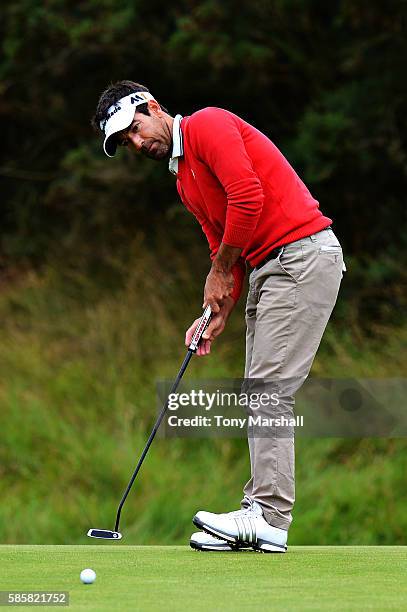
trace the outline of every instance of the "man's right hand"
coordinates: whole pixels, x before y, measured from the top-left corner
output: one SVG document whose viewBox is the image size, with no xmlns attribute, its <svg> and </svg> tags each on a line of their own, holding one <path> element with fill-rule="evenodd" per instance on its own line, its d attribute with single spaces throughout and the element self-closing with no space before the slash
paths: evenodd
<svg viewBox="0 0 407 612">
<path fill-rule="evenodd" d="M 196 353 L 199 356 L 203 356 L 209 354 L 211 350 L 211 345 L 214 339 L 222 333 L 225 327 L 228 318 L 235 304 L 233 298 L 227 296 L 224 300 L 219 312 L 213 315 L 207 329 L 205 331 Z M 185 345 L 189 346 L 196 328 L 201 318 L 197 318 L 185 333 Z"/>
</svg>

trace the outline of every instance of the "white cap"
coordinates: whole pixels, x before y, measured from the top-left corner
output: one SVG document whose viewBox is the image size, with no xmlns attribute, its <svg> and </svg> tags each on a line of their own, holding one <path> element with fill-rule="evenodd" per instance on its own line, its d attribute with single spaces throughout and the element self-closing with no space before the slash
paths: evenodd
<svg viewBox="0 0 407 612">
<path fill-rule="evenodd" d="M 117 147 L 116 139 L 111 137 L 116 133 L 130 126 L 133 120 L 135 112 L 135 108 L 140 105 L 145 103 L 155 98 L 148 92 L 141 91 L 139 92 L 134 92 L 122 98 L 108 109 L 105 119 L 100 122 L 100 129 L 104 132 L 105 136 L 103 147 L 107 156 L 112 157 L 115 155 Z"/>
</svg>

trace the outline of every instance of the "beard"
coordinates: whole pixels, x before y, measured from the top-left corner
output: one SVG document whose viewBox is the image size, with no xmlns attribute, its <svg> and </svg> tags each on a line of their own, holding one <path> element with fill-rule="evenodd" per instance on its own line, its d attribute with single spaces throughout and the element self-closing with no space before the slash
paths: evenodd
<svg viewBox="0 0 407 612">
<path fill-rule="evenodd" d="M 152 140 L 145 143 L 141 151 L 144 156 L 148 158 L 156 161 L 160 161 L 164 159 L 168 159 L 170 156 L 170 147 L 168 144 L 160 142 L 156 140 Z"/>
</svg>

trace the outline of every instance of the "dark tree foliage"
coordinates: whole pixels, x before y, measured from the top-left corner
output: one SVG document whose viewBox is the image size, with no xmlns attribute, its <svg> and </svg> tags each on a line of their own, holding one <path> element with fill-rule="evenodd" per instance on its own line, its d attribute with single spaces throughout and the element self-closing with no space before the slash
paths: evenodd
<svg viewBox="0 0 407 612">
<path fill-rule="evenodd" d="M 84 0 L 80 2 L 65 0 L 22 0 L 8 3 L 2 8 L 0 77 L 2 141 L 0 169 L 2 198 L 0 213 L 2 232 L 0 257 L 3 267 L 22 260 L 36 263 L 44 261 L 49 253 L 63 255 L 75 251 L 87 258 L 126 246 L 136 231 L 143 230 L 153 241 L 155 224 L 178 219 L 175 187 L 165 165 L 137 159 L 126 151 L 113 161 L 103 157 L 99 136 L 93 133 L 89 124 L 100 92 L 112 81 L 126 78 L 145 83 L 170 112 L 188 114 L 205 105 L 226 106 L 267 133 L 293 164 L 319 200 L 323 211 L 334 219 L 336 229 L 348 251 L 358 256 L 385 251 L 396 256 L 406 243 L 407 110 L 405 68 L 407 61 L 406 0 L 349 0 L 322 2 L 317 0 L 187 1 L 164 3 L 153 0 Z"/>
</svg>

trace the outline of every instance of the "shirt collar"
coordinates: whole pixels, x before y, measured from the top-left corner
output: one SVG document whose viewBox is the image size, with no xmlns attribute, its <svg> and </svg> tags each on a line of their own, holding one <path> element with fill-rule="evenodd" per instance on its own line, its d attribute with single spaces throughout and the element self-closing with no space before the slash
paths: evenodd
<svg viewBox="0 0 407 612">
<path fill-rule="evenodd" d="M 179 113 L 174 117 L 173 126 L 173 146 L 172 155 L 169 161 L 169 168 L 170 172 L 176 175 L 178 172 L 178 158 L 183 155 L 183 137 L 181 127 L 181 121 L 183 117 Z"/>
</svg>

